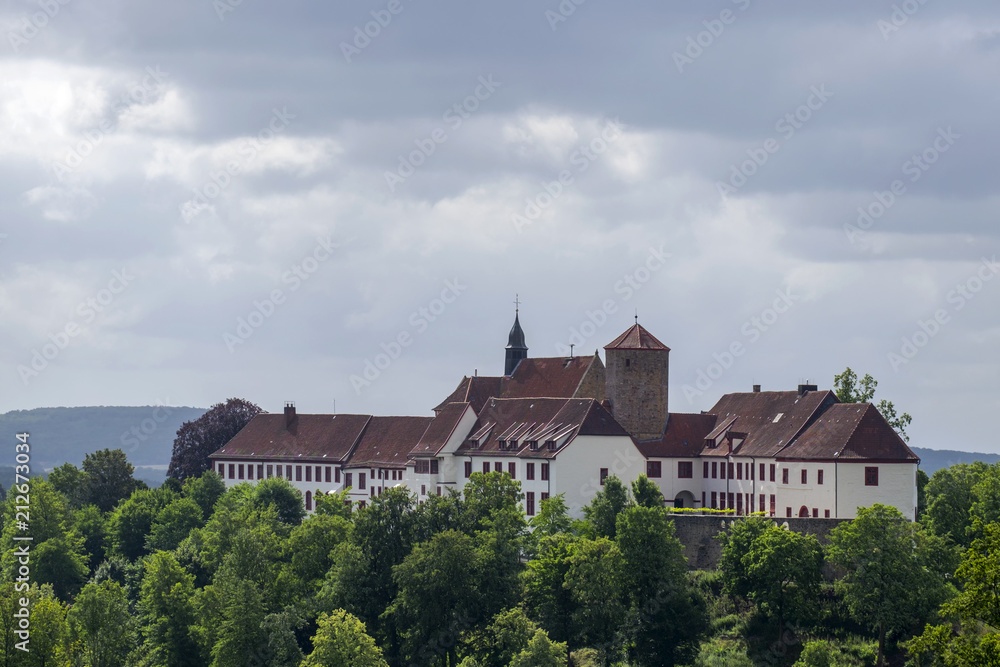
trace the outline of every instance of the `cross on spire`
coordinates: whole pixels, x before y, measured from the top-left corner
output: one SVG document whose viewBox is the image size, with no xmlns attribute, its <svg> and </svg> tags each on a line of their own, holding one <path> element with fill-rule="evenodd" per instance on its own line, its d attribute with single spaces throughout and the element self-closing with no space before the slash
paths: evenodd
<svg viewBox="0 0 1000 667">
<path fill-rule="evenodd" d="M 515 312 L 517 313 L 519 310 L 519 306 L 521 302 L 519 300 L 519 296 L 520 295 L 516 294 L 515 299 Z"/>
<path fill-rule="evenodd" d="M 637 308 L 635 311 L 635 323 L 637 326 L 638 322 L 638 319 Z"/>
</svg>

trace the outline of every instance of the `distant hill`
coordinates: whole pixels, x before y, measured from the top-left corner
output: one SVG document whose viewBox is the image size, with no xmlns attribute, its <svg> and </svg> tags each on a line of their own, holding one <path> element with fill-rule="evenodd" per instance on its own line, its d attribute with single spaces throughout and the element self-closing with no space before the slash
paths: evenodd
<svg viewBox="0 0 1000 667">
<path fill-rule="evenodd" d="M 4 441 L 11 442 L 15 433 L 28 432 L 31 446 L 31 464 L 34 472 L 47 471 L 66 462 L 79 466 L 86 454 L 103 449 L 122 449 L 136 469 L 136 477 L 144 480 L 152 486 L 158 486 L 165 478 L 172 451 L 173 441 L 181 424 L 198 418 L 207 411 L 203 408 L 162 406 L 124 407 L 39 408 L 0 414 L 0 432 Z M 0 451 L 0 482 L 8 490 L 13 478 L 13 469 L 6 466 L 13 465 L 14 449 L 10 446 L 8 455 Z"/>
<path fill-rule="evenodd" d="M 971 463 L 977 461 L 981 461 L 988 464 L 993 464 L 1000 461 L 1000 455 L 994 454 L 974 453 L 950 450 L 938 450 L 915 447 L 911 447 L 914 453 L 921 458 L 920 469 L 924 470 L 929 476 L 934 474 L 937 470 L 948 467 L 958 463 Z"/>
</svg>

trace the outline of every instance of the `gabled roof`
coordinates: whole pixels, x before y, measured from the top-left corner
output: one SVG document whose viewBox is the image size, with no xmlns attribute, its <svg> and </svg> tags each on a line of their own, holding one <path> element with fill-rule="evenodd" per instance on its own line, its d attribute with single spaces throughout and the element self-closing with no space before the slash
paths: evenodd
<svg viewBox="0 0 1000 667">
<path fill-rule="evenodd" d="M 801 459 L 835 459 L 841 461 L 876 460 L 905 461 L 920 462 L 918 458 L 871 403 L 855 404 L 833 404 L 807 428 L 792 444 L 781 451 L 778 458 Z"/>
<path fill-rule="evenodd" d="M 614 349 L 647 350 L 661 350 L 670 351 L 667 347 L 640 325 L 637 323 L 603 348 L 606 350 Z"/>
<path fill-rule="evenodd" d="M 416 445 L 409 453 L 410 456 L 436 456 L 448 442 L 454 433 L 466 411 L 471 408 L 469 403 L 450 403 L 441 408 L 432 420 Z"/>
<path fill-rule="evenodd" d="M 373 418 L 369 415 L 357 415 L 299 414 L 294 416 L 290 427 L 286 427 L 286 416 L 282 414 L 263 413 L 255 416 L 242 430 L 220 449 L 211 455 L 212 458 L 247 457 L 321 459 L 328 461 L 342 461 L 348 456 L 359 439 L 368 421 Z"/>
<path fill-rule="evenodd" d="M 372 417 L 365 428 L 357 445 L 348 462 L 348 466 L 385 466 L 404 467 L 409 457 L 409 453 L 417 444 L 434 418 L 430 417 Z"/>
<path fill-rule="evenodd" d="M 479 447 L 472 447 L 467 440 L 458 449 L 456 453 L 462 455 L 518 456 L 532 458 L 554 458 L 561 449 L 554 451 L 546 449 L 543 439 L 561 439 L 569 435 L 567 443 L 579 435 L 595 435 L 628 437 L 627 433 L 614 419 L 611 414 L 592 399 L 530 398 L 494 399 L 486 405 L 472 431 L 485 431 L 484 426 L 494 424 Z M 501 450 L 498 442 L 502 436 L 510 437 L 519 436 L 519 449 L 515 451 Z M 527 439 L 539 438 L 539 449 L 531 452 L 526 445 Z"/>
<path fill-rule="evenodd" d="M 795 439 L 811 421 L 827 407 L 838 401 L 831 391 L 810 391 L 801 396 L 795 391 L 763 392 L 725 394 L 709 412 L 724 421 L 733 416 L 738 417 L 731 427 L 732 431 L 748 434 L 746 438 L 734 453 L 741 456 L 773 457 Z M 707 455 L 713 450 L 706 450 Z"/>
<path fill-rule="evenodd" d="M 435 413 L 441 410 L 450 403 L 469 403 L 478 414 L 489 399 L 499 397 L 501 389 L 501 383 L 504 378 L 493 376 L 475 376 L 471 377 L 463 377 L 458 386 L 441 404 L 434 408 Z"/>
<path fill-rule="evenodd" d="M 717 416 L 710 414 L 694 414 L 672 413 L 668 416 L 665 432 L 660 440 L 637 442 L 637 446 L 645 457 L 691 457 L 698 456 L 703 450 L 706 438 L 717 422 Z"/>
</svg>

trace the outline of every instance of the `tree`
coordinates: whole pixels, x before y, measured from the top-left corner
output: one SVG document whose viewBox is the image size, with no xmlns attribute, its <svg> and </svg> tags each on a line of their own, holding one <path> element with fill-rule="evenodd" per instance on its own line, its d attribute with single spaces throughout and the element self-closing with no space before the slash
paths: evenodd
<svg viewBox="0 0 1000 667">
<path fill-rule="evenodd" d="M 548 632 L 550 636 L 562 641 L 569 641 L 573 634 L 573 615 L 576 604 L 571 589 L 565 585 L 570 568 L 575 544 L 578 538 L 563 533 L 542 538 L 538 544 L 536 556 L 528 562 L 522 577 L 524 592 L 524 603 L 530 617 Z"/>
<path fill-rule="evenodd" d="M 404 649 L 408 660 L 423 665 L 448 665 L 457 663 L 457 639 L 481 618 L 483 600 L 479 590 L 479 576 L 482 571 L 480 556 L 473 539 L 458 531 L 445 531 L 434 536 L 428 542 L 417 545 L 401 564 L 393 568 L 393 577 L 398 587 L 398 594 L 386 613 L 396 618 L 404 640 Z"/>
<path fill-rule="evenodd" d="M 302 583 L 311 592 L 319 587 L 333 563 L 333 553 L 339 544 L 347 540 L 350 535 L 352 524 L 342 516 L 322 515 L 314 515 L 293 529 L 287 545 L 287 550 L 291 556 L 289 567 L 294 579 Z"/>
<path fill-rule="evenodd" d="M 883 666 L 886 636 L 904 628 L 927 615 L 947 597 L 947 588 L 934 563 L 938 556 L 930 546 L 927 537 L 917 524 L 907 522 L 897 508 L 876 504 L 867 508 L 859 508 L 857 518 L 850 522 L 842 523 L 830 532 L 829 560 L 847 572 L 835 585 L 843 597 L 853 618 L 877 630 L 879 639 L 878 666 Z"/>
<path fill-rule="evenodd" d="M 744 562 L 743 557 L 751 551 L 756 540 L 772 527 L 772 522 L 762 517 L 750 516 L 732 523 L 729 530 L 719 533 L 717 539 L 722 543 L 722 552 L 718 569 L 723 573 L 723 590 L 728 594 L 749 598 L 753 589 L 753 584 L 749 572 L 749 563 Z"/>
<path fill-rule="evenodd" d="M 936 471 L 928 483 L 925 490 L 927 506 L 923 523 L 936 534 L 946 538 L 966 549 L 971 544 L 972 508 L 977 499 L 976 492 L 977 485 L 989 471 L 989 466 L 981 461 L 969 464 L 961 463 Z"/>
<path fill-rule="evenodd" d="M 646 475 L 642 474 L 632 484 L 632 490 L 633 496 L 637 505 L 643 507 L 662 507 L 664 500 L 662 493 L 656 484 L 648 479 Z"/>
<path fill-rule="evenodd" d="M 180 480 L 200 475 L 210 468 L 209 456 L 222 447 L 249 423 L 251 419 L 262 411 L 260 407 L 243 399 L 231 398 L 224 403 L 216 404 L 198 419 L 183 423 L 177 432 L 173 447 L 173 451 L 167 475 Z"/>
<path fill-rule="evenodd" d="M 83 548 L 87 556 L 87 564 L 90 571 L 94 571 L 104 561 L 108 544 L 107 521 L 105 517 L 95 505 L 88 505 L 75 511 L 72 516 L 72 529 L 83 538 Z"/>
<path fill-rule="evenodd" d="M 618 515 L 625 509 L 632 505 L 628 489 L 617 476 L 612 475 L 605 479 L 603 488 L 596 493 L 591 503 L 584 508 L 584 515 L 589 522 L 594 536 L 614 539 L 616 535 L 616 523 Z"/>
<path fill-rule="evenodd" d="M 849 367 L 842 373 L 834 377 L 835 394 L 841 403 L 872 403 L 878 382 L 869 374 L 859 381 L 854 371 Z M 904 440 L 910 441 L 905 429 L 912 421 L 912 417 L 906 413 L 898 416 L 893 403 L 883 398 L 876 407 L 886 420 Z"/>
<path fill-rule="evenodd" d="M 94 504 L 103 512 L 109 512 L 123 500 L 129 498 L 135 490 L 145 485 L 133 478 L 134 469 L 121 449 L 110 450 L 104 449 L 85 456 L 82 466 L 84 490 L 84 504 Z"/>
<path fill-rule="evenodd" d="M 150 531 L 146 538 L 146 549 L 151 552 L 156 550 L 173 551 L 184 540 L 193 529 L 202 526 L 204 522 L 201 507 L 193 499 L 185 497 L 174 497 L 169 503 L 158 512 L 151 526 Z"/>
<path fill-rule="evenodd" d="M 296 639 L 295 631 L 301 628 L 305 623 L 304 619 L 290 606 L 283 611 L 266 615 L 261 625 L 261 630 L 267 634 L 267 652 L 269 656 L 267 663 L 269 667 L 299 667 L 305 658 Z"/>
<path fill-rule="evenodd" d="M 85 474 L 73 464 L 67 462 L 54 468 L 47 476 L 48 482 L 63 495 L 68 506 L 72 508 L 78 508 L 83 506 L 86 491 Z"/>
<path fill-rule="evenodd" d="M 226 490 L 225 483 L 219 474 L 213 470 L 209 470 L 196 477 L 188 477 L 183 484 L 182 491 L 183 495 L 191 499 L 198 504 L 205 518 L 210 517 L 215 507 L 216 502 L 222 497 Z"/>
<path fill-rule="evenodd" d="M 616 541 L 624 560 L 623 574 L 624 589 L 632 609 L 624 621 L 629 657 L 636 666 L 666 665 L 691 662 L 697 654 L 701 638 L 707 633 L 708 619 L 705 600 L 689 583 L 682 546 L 674 533 L 674 524 L 664 508 L 628 507 L 617 518 Z"/>
<path fill-rule="evenodd" d="M 130 652 L 135 646 L 135 625 L 124 589 L 114 581 L 105 580 L 98 584 L 93 583 L 87 584 L 77 597 L 67 615 L 70 635 L 82 648 L 86 664 L 90 667 L 124 667 Z"/>
<path fill-rule="evenodd" d="M 83 540 L 74 533 L 48 539 L 35 548 L 33 554 L 34 565 L 32 571 L 33 578 L 40 583 L 51 585 L 55 594 L 62 600 L 70 600 L 83 585 L 89 572 L 83 552 Z"/>
<path fill-rule="evenodd" d="M 290 525 L 298 525 L 306 515 L 303 503 L 302 493 L 292 485 L 289 481 L 282 478 L 271 478 L 259 482 L 253 487 L 253 501 L 256 506 L 262 508 L 271 505 L 275 507 L 280 521 Z"/>
<path fill-rule="evenodd" d="M 529 642 L 528 646 L 510 662 L 509 667 L 565 667 L 567 663 L 567 644 L 552 642 L 544 631 L 539 628 Z"/>
<path fill-rule="evenodd" d="M 538 628 L 519 607 L 503 611 L 494 617 L 486 627 L 472 632 L 465 644 L 470 654 L 480 667 L 509 667 L 510 663 L 524 650 L 528 647 Z"/>
<path fill-rule="evenodd" d="M 31 630 L 30 651 L 24 664 L 40 667 L 53 667 L 60 664 L 63 651 L 63 642 L 65 631 L 65 621 L 66 609 L 60 602 L 52 597 L 51 590 L 44 589 L 36 593 L 31 609 Z"/>
<path fill-rule="evenodd" d="M 164 552 L 157 552 L 150 557 L 146 564 L 146 572 L 143 580 L 140 605 L 144 641 L 143 649 L 149 664 L 160 665 L 164 667 L 201 667 L 200 652 L 192 627 L 196 621 L 193 603 L 194 593 L 193 578 L 182 569 L 171 554 Z"/>
<path fill-rule="evenodd" d="M 314 514 L 323 515 L 340 516 L 351 521 L 353 517 L 353 510 L 349 495 L 349 489 L 345 488 L 340 491 L 323 494 L 317 494 L 315 501 L 315 505 Z"/>
<path fill-rule="evenodd" d="M 388 667 L 382 656 L 381 650 L 367 633 L 364 624 L 356 617 L 342 610 L 338 610 L 330 614 L 324 614 L 320 617 L 318 630 L 312 641 L 314 648 L 303 664 L 303 667 Z"/>
<path fill-rule="evenodd" d="M 115 508 L 110 517 L 108 524 L 112 553 L 130 560 L 138 559 L 147 553 L 146 539 L 152 528 L 157 516 L 174 498 L 174 493 L 161 489 L 135 491 L 130 498 Z"/>
<path fill-rule="evenodd" d="M 266 648 L 268 638 L 260 629 L 265 616 L 264 604 L 261 592 L 255 582 L 240 578 L 234 569 L 224 569 L 216 579 L 219 594 L 222 601 L 221 616 L 218 620 L 218 627 L 211 653 L 212 657 L 212 667 L 243 667 L 248 664 L 262 663 Z"/>
<path fill-rule="evenodd" d="M 751 588 L 750 597 L 760 608 L 776 620 L 776 630 L 780 638 L 788 614 L 803 614 L 818 596 L 820 587 L 823 552 L 815 536 L 801 534 L 773 526 L 754 541 L 749 552 L 744 557 Z"/>
<path fill-rule="evenodd" d="M 926 627 L 923 633 L 906 644 L 907 650 L 919 660 L 928 657 L 936 658 L 946 667 L 963 667 L 967 665 L 1000 665 L 1000 562 L 1000 524 L 981 526 L 982 537 L 974 541 L 965 554 L 955 576 L 963 583 L 961 593 L 942 607 L 941 616 L 958 621 L 958 632 L 954 632 L 952 624 Z"/>
<path fill-rule="evenodd" d="M 478 531 L 497 526 L 501 523 L 515 531 L 523 531 L 525 526 L 521 504 L 523 500 L 520 483 L 504 473 L 495 472 L 487 473 L 474 472 L 466 484 L 463 491 L 465 499 L 464 508 L 464 531 L 471 535 Z"/>
<path fill-rule="evenodd" d="M 606 655 L 610 655 L 626 612 L 624 581 L 624 558 L 618 546 L 608 538 L 599 538 L 595 540 L 585 539 L 574 543 L 568 560 L 569 566 L 562 586 L 569 591 L 573 605 L 571 613 L 572 632 L 569 643 L 574 646 L 589 646 L 598 648 Z"/>
</svg>

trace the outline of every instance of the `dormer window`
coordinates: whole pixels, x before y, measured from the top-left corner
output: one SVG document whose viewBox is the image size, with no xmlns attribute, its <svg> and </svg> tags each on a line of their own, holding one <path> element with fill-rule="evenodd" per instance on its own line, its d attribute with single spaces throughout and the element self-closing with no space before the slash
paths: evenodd
<svg viewBox="0 0 1000 667">
<path fill-rule="evenodd" d="M 531 440 L 527 442 L 530 451 L 537 451 L 538 447 L 538 441 L 536 440 Z"/>
<path fill-rule="evenodd" d="M 508 440 L 508 449 L 511 450 L 516 450 L 518 446 L 518 441 L 515 439 L 510 439 L 512 440 Z"/>
<path fill-rule="evenodd" d="M 499 449 L 502 450 L 506 450 L 507 446 L 507 441 L 501 438 L 498 442 Z"/>
<path fill-rule="evenodd" d="M 551 451 L 556 449 L 556 444 L 557 444 L 555 440 L 547 440 L 546 443 L 546 447 Z"/>
</svg>

